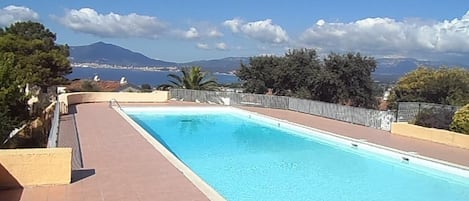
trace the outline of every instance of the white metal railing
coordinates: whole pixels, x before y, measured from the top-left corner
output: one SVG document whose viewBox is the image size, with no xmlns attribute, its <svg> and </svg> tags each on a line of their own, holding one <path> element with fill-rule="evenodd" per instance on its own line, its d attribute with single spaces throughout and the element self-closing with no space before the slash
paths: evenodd
<svg viewBox="0 0 469 201">
<path fill-rule="evenodd" d="M 57 147 L 58 140 L 58 136 L 60 119 L 60 108 L 61 104 L 57 101 L 55 102 L 55 106 L 53 116 L 51 120 L 51 128 L 49 132 L 49 134 L 47 146 L 49 148 L 53 147 Z"/>
<path fill-rule="evenodd" d="M 117 100 L 114 98 L 110 100 L 109 103 L 109 107 L 111 107 L 111 109 L 114 105 L 115 104 L 117 108 L 121 109 L 121 107 Z"/>
<path fill-rule="evenodd" d="M 390 111 L 383 111 L 354 107 L 336 104 L 282 96 L 255 94 L 227 92 L 209 91 L 178 89 L 170 89 L 170 97 L 174 99 L 188 101 L 221 104 L 227 105 L 226 102 L 230 105 L 242 105 L 281 109 L 290 110 L 338 120 L 366 126 L 388 131 L 390 131 L 392 122 L 394 121 L 395 117 L 394 113 Z"/>
</svg>

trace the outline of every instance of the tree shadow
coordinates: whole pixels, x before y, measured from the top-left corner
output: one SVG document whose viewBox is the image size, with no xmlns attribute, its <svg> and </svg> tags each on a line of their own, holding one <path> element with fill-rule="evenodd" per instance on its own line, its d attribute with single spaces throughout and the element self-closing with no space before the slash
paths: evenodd
<svg viewBox="0 0 469 201">
<path fill-rule="evenodd" d="M 14 176 L 10 174 L 10 173 L 0 162 L 0 200 L 5 201 L 18 201 L 22 198 L 21 197 L 23 191 L 23 188 L 20 183 L 16 180 Z"/>
<path fill-rule="evenodd" d="M 95 169 L 82 169 L 78 170 L 73 170 L 71 174 L 71 183 L 74 183 L 79 181 L 96 174 Z"/>
</svg>

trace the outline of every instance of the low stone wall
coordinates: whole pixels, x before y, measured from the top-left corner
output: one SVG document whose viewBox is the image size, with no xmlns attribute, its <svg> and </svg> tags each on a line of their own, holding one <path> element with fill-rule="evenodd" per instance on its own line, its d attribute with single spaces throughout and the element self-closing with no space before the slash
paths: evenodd
<svg viewBox="0 0 469 201">
<path fill-rule="evenodd" d="M 393 123 L 391 129 L 391 133 L 395 134 L 414 138 L 421 139 L 453 146 L 462 148 L 469 149 L 469 135 L 466 135 L 458 133 L 440 129 L 428 128 L 406 123 L 407 122 L 399 122 L 397 123 Z"/>
<path fill-rule="evenodd" d="M 71 180 L 71 148 L 39 148 L 35 149 L 8 149 L 0 150 L 0 189 L 21 187 L 43 185 L 50 185 L 69 184 Z"/>
<path fill-rule="evenodd" d="M 117 100 L 119 102 L 167 102 L 169 98 L 169 94 L 168 91 L 153 91 L 155 92 L 147 93 L 123 92 L 82 92 L 59 94 L 59 101 L 62 105 L 61 109 L 61 113 L 64 114 L 68 113 L 68 106 L 74 104 L 96 102 L 108 102 L 113 99 Z"/>
</svg>

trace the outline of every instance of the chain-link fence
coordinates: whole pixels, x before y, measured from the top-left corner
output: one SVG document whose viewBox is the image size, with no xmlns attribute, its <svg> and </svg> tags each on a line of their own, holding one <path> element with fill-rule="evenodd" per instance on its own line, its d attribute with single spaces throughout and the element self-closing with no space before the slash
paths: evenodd
<svg viewBox="0 0 469 201">
<path fill-rule="evenodd" d="M 232 105 L 237 106 L 239 105 L 252 106 L 290 110 L 319 116 L 357 124 L 375 128 L 388 131 L 391 129 L 391 124 L 394 120 L 395 114 L 389 111 L 381 111 L 354 107 L 316 101 L 280 96 L 242 93 L 226 92 L 207 91 L 180 89 L 170 89 L 170 97 L 177 100 L 215 104 Z"/>
<path fill-rule="evenodd" d="M 328 118 L 343 121 L 375 128 L 383 130 L 390 131 L 391 129 L 391 124 L 394 120 L 394 113 L 390 111 L 383 111 L 361 108 L 329 103 L 324 102 L 301 99 L 293 98 L 289 98 L 289 110 L 291 110 L 314 115 Z"/>
<path fill-rule="evenodd" d="M 445 110 L 453 113 L 457 111 L 460 107 L 448 105 L 436 104 L 432 103 L 414 102 L 399 102 L 398 104 L 397 117 L 397 121 L 400 122 L 410 122 L 414 121 L 416 117 L 421 111 L 426 109 L 437 110 Z"/>
</svg>

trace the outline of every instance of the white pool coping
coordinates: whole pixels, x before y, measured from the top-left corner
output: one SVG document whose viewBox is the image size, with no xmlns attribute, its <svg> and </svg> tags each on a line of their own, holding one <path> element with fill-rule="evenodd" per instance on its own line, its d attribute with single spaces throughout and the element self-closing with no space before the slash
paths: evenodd
<svg viewBox="0 0 469 201">
<path fill-rule="evenodd" d="M 123 111 L 117 107 L 112 107 L 133 127 L 158 151 L 172 164 L 188 178 L 202 193 L 206 195 L 209 200 L 216 201 L 226 201 L 226 199 L 222 196 L 214 189 L 195 173 L 174 155 L 164 146 L 153 137 L 144 129 L 133 120 Z"/>
<path fill-rule="evenodd" d="M 368 142 L 365 140 L 352 138 L 295 123 L 265 115 L 228 106 L 220 106 L 202 107 L 192 106 L 188 107 L 172 106 L 157 107 L 147 106 L 131 106 L 122 108 L 127 111 L 146 111 L 144 112 L 159 111 L 184 112 L 195 112 L 199 113 L 204 112 L 208 113 L 227 112 L 231 112 L 248 118 L 252 118 L 262 122 L 306 134 L 321 141 L 338 144 L 345 147 L 350 147 L 354 149 L 360 149 L 390 158 L 396 161 L 400 161 L 408 164 L 412 164 L 432 169 L 459 176 L 469 180 L 469 167 L 464 166 L 424 156 L 419 155 L 413 152 L 407 152 Z M 214 189 L 182 162 L 154 138 L 144 129 L 133 120 L 123 111 L 117 107 L 113 108 L 127 121 L 152 145 L 192 182 L 203 193 L 211 200 L 216 201 L 227 200 Z"/>
</svg>

